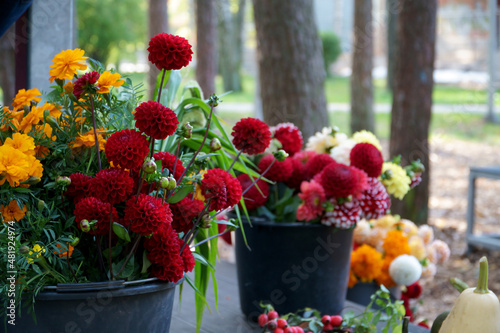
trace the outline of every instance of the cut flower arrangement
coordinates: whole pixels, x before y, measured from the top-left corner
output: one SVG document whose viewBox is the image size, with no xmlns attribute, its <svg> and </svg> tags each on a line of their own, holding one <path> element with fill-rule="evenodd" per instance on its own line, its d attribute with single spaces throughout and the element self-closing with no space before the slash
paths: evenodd
<svg viewBox="0 0 500 333">
<path fill-rule="evenodd" d="M 183 277 L 196 289 L 197 323 L 199 328 L 202 312 L 206 305 L 205 296 L 216 259 L 219 224 L 227 226 L 226 231 L 238 227 L 234 222 L 219 219 L 221 212 L 238 204 L 243 192 L 234 172 L 256 178 L 252 162 L 237 149 L 247 152 L 265 150 L 270 141 L 240 141 L 253 129 L 248 126 L 235 127 L 236 139 L 231 141 L 213 110 L 220 100 L 214 95 L 205 101 L 196 83 L 186 84 L 179 101 L 175 100 L 181 79 L 179 70 L 190 63 L 192 56 L 191 45 L 184 38 L 163 33 L 152 38 L 149 44 L 149 59 L 160 71 L 153 100 L 140 103 L 140 85 L 134 87 L 129 79 L 122 79 L 119 73 L 105 70 L 101 64 L 84 56 L 83 49 L 65 50 L 55 56 L 49 72 L 51 82 L 56 83 L 43 99 L 38 89 L 20 90 L 11 106 L 3 107 L 0 120 L 0 230 L 1 257 L 0 287 L 6 303 L 10 286 L 7 271 L 16 271 L 16 306 L 29 304 L 48 285 L 116 280 L 133 281 L 151 277 L 170 282 L 179 282 Z M 195 268 L 194 282 L 184 275 Z M 268 126 L 259 123 L 263 130 Z M 246 119 L 250 123 L 259 121 Z"/>
</svg>

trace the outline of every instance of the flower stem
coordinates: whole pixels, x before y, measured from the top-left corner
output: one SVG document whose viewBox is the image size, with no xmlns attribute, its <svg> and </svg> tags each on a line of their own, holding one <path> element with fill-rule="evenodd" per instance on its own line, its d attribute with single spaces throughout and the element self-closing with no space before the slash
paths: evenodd
<svg viewBox="0 0 500 333">
<path fill-rule="evenodd" d="M 91 112 L 92 116 L 93 128 L 95 141 L 95 145 L 97 152 L 97 156 L 99 171 L 101 171 L 101 166 L 100 151 L 98 138 L 96 125 L 95 116 L 94 104 L 93 100 L 93 96 L 91 93 L 90 96 Z"/>
<path fill-rule="evenodd" d="M 97 235 L 97 246 L 98 252 L 99 266 L 102 274 L 105 275 L 105 270 L 103 257 L 102 253 L 101 242 L 101 237 L 103 237 L 99 235 L 98 237 Z"/>
<path fill-rule="evenodd" d="M 184 243 L 181 249 L 181 255 L 186 245 L 188 245 L 196 236 L 197 232 L 195 232 L 195 230 L 199 224 L 203 216 L 206 212 L 207 211 L 210 204 L 210 198 L 200 213 L 196 222 L 194 223 L 192 228 L 183 237 Z M 190 236 L 194 233 L 195 233 L 193 237 Z"/>
<path fill-rule="evenodd" d="M 157 98 L 157 102 L 160 103 L 160 101 L 162 90 L 164 80 L 166 72 L 166 70 L 164 69 L 162 69 L 162 76 L 160 85 L 158 94 Z"/>
<path fill-rule="evenodd" d="M 122 266 L 118 272 L 115 277 L 117 277 L 121 274 L 125 267 L 128 262 L 133 254 L 134 254 L 137 247 L 140 239 L 141 239 L 142 235 L 139 235 L 136 240 L 132 248 L 124 262 Z"/>
<path fill-rule="evenodd" d="M 228 169 L 227 172 L 230 172 L 236 162 L 239 158 L 242 152 L 243 151 L 239 151 L 237 155 Z"/>
<path fill-rule="evenodd" d="M 112 251 L 111 246 L 113 227 L 113 208 L 111 204 L 110 215 L 110 225 L 109 229 L 108 248 L 108 259 L 110 272 L 110 276 L 109 278 L 110 280 L 114 280 L 112 264 L 112 258 L 111 253 Z"/>
<path fill-rule="evenodd" d="M 277 159 L 273 159 L 273 160 L 263 173 L 259 175 L 245 191 L 243 191 L 241 196 L 243 197 L 245 193 L 255 185 L 258 181 L 259 180 L 268 172 L 276 160 Z"/>
<path fill-rule="evenodd" d="M 225 230 L 222 232 L 218 234 L 205 239 L 205 240 L 202 241 L 198 243 L 193 245 L 192 247 L 196 247 L 205 243 L 209 241 L 214 238 L 218 237 L 230 231 L 227 227 L 226 230 Z"/>
</svg>

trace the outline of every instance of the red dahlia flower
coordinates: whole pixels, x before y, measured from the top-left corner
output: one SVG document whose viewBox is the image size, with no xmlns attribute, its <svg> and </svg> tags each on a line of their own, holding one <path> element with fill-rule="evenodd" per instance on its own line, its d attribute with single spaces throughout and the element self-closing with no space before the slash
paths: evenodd
<svg viewBox="0 0 500 333">
<path fill-rule="evenodd" d="M 322 204 L 326 200 L 324 190 L 322 186 L 314 180 L 310 182 L 303 181 L 300 187 L 301 193 L 297 194 L 303 201 L 301 205 L 297 208 L 297 219 L 300 220 L 310 221 L 320 216 L 324 209 Z"/>
<path fill-rule="evenodd" d="M 78 202 L 83 197 L 89 196 L 90 192 L 90 186 L 92 177 L 81 173 L 74 173 L 69 176 L 72 184 L 69 185 L 65 194 L 70 197 L 73 198 L 74 202 Z"/>
<path fill-rule="evenodd" d="M 216 168 L 214 169 L 210 169 L 205 173 L 200 186 L 202 194 L 206 200 L 210 200 L 209 211 L 219 211 L 234 206 L 240 201 L 242 192 L 241 186 L 238 180 L 225 170 Z"/>
<path fill-rule="evenodd" d="M 312 178 L 323 170 L 327 165 L 334 163 L 336 163 L 334 159 L 328 154 L 324 153 L 320 154 L 315 155 L 308 160 L 305 166 L 306 171 L 308 180 L 309 179 L 313 179 Z"/>
<path fill-rule="evenodd" d="M 175 283 L 181 279 L 184 275 L 183 273 L 185 268 L 184 263 L 180 256 L 175 261 L 171 262 L 166 265 L 152 265 L 150 268 L 151 275 L 161 280 Z"/>
<path fill-rule="evenodd" d="M 350 153 L 350 162 L 351 166 L 353 166 L 366 172 L 369 177 L 379 177 L 382 171 L 383 157 L 380 151 L 373 145 L 369 143 L 357 143 L 352 149 Z"/>
<path fill-rule="evenodd" d="M 251 155 L 262 153 L 269 146 L 271 139 L 271 133 L 267 124 L 260 120 L 255 118 L 245 118 L 237 122 L 233 128 L 233 132 L 231 134 L 233 137 L 233 143 L 237 149 Z"/>
<path fill-rule="evenodd" d="M 269 187 L 268 183 L 260 179 L 245 193 L 244 198 L 245 205 L 248 210 L 252 210 L 262 206 L 266 203 L 269 195 Z M 240 183 L 241 187 L 243 191 L 250 187 L 255 179 L 255 177 L 253 181 L 247 174 L 240 174 L 237 178 Z"/>
<path fill-rule="evenodd" d="M 161 160 L 162 164 L 162 172 L 165 168 L 169 170 L 170 174 L 172 174 L 174 170 L 174 165 L 176 157 L 172 154 L 167 152 L 158 152 L 153 155 L 156 161 L 157 160 Z M 178 159 L 176 164 L 174 178 L 179 181 L 180 176 L 181 176 L 185 169 L 182 163 L 183 162 Z"/>
<path fill-rule="evenodd" d="M 292 163 L 293 170 L 292 174 L 288 180 L 285 183 L 287 186 L 293 189 L 297 189 L 297 191 L 300 187 L 302 182 L 307 179 L 306 172 L 306 168 L 305 164 L 299 159 L 295 157 L 299 154 L 295 154 L 293 158 L 290 159 Z"/>
<path fill-rule="evenodd" d="M 177 70 L 188 65 L 192 58 L 193 51 L 191 46 L 185 38 L 178 36 L 165 33 L 155 35 L 150 41 L 148 49 L 149 53 L 148 60 L 152 62 L 159 70 L 165 69 L 166 70 Z"/>
<path fill-rule="evenodd" d="M 86 73 L 84 74 L 79 78 L 75 81 L 73 91 L 74 96 L 78 99 L 80 99 L 83 94 L 86 93 L 95 93 L 97 90 L 97 86 L 96 88 L 95 84 L 101 75 L 95 71 L 91 71 L 93 72 Z"/>
<path fill-rule="evenodd" d="M 98 199 L 94 197 L 85 197 L 76 204 L 74 212 L 75 218 L 78 228 L 80 228 L 80 221 L 84 219 L 88 220 L 89 222 L 93 220 L 97 220 L 96 229 L 91 229 L 89 233 L 92 235 L 106 235 L 109 231 L 110 222 L 111 204 L 103 202 Z M 119 217 L 117 212 L 115 208 L 111 208 L 113 209 L 113 220 L 118 221 Z"/>
<path fill-rule="evenodd" d="M 152 264 L 168 265 L 170 262 L 175 261 L 176 258 L 180 256 L 180 240 L 177 233 L 175 231 L 170 225 L 166 225 L 165 227 L 161 228 L 157 231 L 148 239 L 144 240 L 144 247 L 147 251 L 147 257 Z"/>
<path fill-rule="evenodd" d="M 301 151 L 303 144 L 303 139 L 302 134 L 297 126 L 291 123 L 282 123 L 270 129 L 272 133 L 274 138 L 278 140 L 282 145 L 282 149 L 284 150 L 291 156 Z"/>
<path fill-rule="evenodd" d="M 178 233 L 182 232 L 187 233 L 193 226 L 193 219 L 198 216 L 201 211 L 203 210 L 204 206 L 203 202 L 199 200 L 192 200 L 185 196 L 180 202 L 173 204 L 169 205 L 172 212 L 173 217 L 172 226 Z"/>
<path fill-rule="evenodd" d="M 117 168 L 107 168 L 109 169 L 104 169 L 98 172 L 92 180 L 91 185 L 91 194 L 102 201 L 111 203 L 112 204 L 116 204 L 126 200 L 133 192 L 134 184 L 133 180 L 125 170 Z"/>
<path fill-rule="evenodd" d="M 189 247 L 187 246 L 186 245 L 181 255 L 182 259 L 184 263 L 184 271 L 187 272 L 191 272 L 194 268 L 195 264 L 195 260 L 193 255 Z M 182 247 L 184 243 L 184 241 L 180 240 L 180 246 Z"/>
<path fill-rule="evenodd" d="M 356 196 L 363 190 L 367 189 L 366 176 L 364 178 L 359 174 L 358 169 L 337 163 L 333 163 L 326 166 L 322 172 L 317 178 L 325 190 L 327 198 L 347 197 L 351 195 Z"/>
<path fill-rule="evenodd" d="M 155 139 L 164 139 L 175 132 L 178 124 L 177 116 L 175 112 L 159 103 L 154 101 L 148 101 L 140 104 L 135 110 L 134 118 L 136 122 L 135 126 L 142 132 Z"/>
<path fill-rule="evenodd" d="M 288 181 L 291 176 L 293 172 L 293 166 L 290 158 L 286 158 L 285 160 L 281 162 L 277 161 L 277 160 L 273 163 L 274 157 L 273 155 L 265 155 L 259 162 L 258 167 L 261 174 L 265 172 L 271 163 L 273 164 L 270 169 L 262 176 L 273 181 L 280 182 L 284 182 Z"/>
<path fill-rule="evenodd" d="M 306 150 L 305 151 L 301 151 L 295 154 L 294 157 L 296 159 L 300 161 L 304 164 L 306 163 L 313 157 L 318 154 L 314 151 L 310 151 Z"/>
<path fill-rule="evenodd" d="M 125 129 L 118 132 L 113 133 L 107 140 L 105 148 L 105 154 L 108 160 L 109 161 L 113 162 L 114 166 L 119 166 L 119 167 L 136 171 L 141 167 L 145 158 L 149 152 L 149 145 L 146 137 L 135 130 Z"/>
<path fill-rule="evenodd" d="M 143 194 L 139 194 L 139 197 L 134 196 L 129 199 L 126 204 L 124 220 L 125 225 L 131 224 L 130 230 L 141 235 L 149 235 L 172 223 L 172 214 L 169 205 L 166 203 L 162 203 L 161 198 L 155 198 L 149 195 Z"/>
</svg>

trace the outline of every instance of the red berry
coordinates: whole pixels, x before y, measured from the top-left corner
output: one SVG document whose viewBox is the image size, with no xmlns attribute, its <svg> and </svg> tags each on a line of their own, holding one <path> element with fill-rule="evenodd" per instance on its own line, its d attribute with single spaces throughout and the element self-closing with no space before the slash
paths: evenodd
<svg viewBox="0 0 500 333">
<path fill-rule="evenodd" d="M 279 314 L 276 311 L 272 310 L 273 311 L 269 311 L 268 315 L 268 319 L 270 320 L 277 319 L 279 318 Z"/>
<path fill-rule="evenodd" d="M 261 314 L 261 316 L 260 314 L 258 318 L 258 322 L 260 326 L 260 327 L 264 327 L 266 325 L 269 320 L 268 321 L 268 316 L 265 314 Z"/>
<path fill-rule="evenodd" d="M 284 333 L 284 330 L 281 328 L 276 328 L 274 331 L 274 333 Z"/>
<path fill-rule="evenodd" d="M 299 326 L 297 326 L 296 329 L 296 333 L 304 333 L 304 330 Z"/>
<path fill-rule="evenodd" d="M 284 319 L 278 319 L 277 322 L 277 324 L 279 328 L 283 328 L 283 329 L 287 327 L 287 321 Z"/>
<path fill-rule="evenodd" d="M 321 321 L 324 325 L 330 323 L 331 319 L 332 318 L 328 315 L 324 315 L 321 319 Z"/>
<path fill-rule="evenodd" d="M 333 327 L 340 327 L 342 323 L 343 319 L 340 315 L 334 315 L 336 316 L 331 316 L 331 322 L 330 322 Z"/>
<path fill-rule="evenodd" d="M 330 324 L 325 324 L 323 327 L 323 332 L 328 332 L 333 331 L 334 327 L 334 326 L 329 323 Z"/>
<path fill-rule="evenodd" d="M 275 320 L 271 320 L 267 323 L 267 327 L 269 330 L 273 330 L 277 328 L 277 322 Z"/>
<path fill-rule="evenodd" d="M 284 330 L 284 333 L 294 333 L 296 332 L 295 327 L 294 327 L 288 326 L 290 327 L 286 327 Z"/>
</svg>

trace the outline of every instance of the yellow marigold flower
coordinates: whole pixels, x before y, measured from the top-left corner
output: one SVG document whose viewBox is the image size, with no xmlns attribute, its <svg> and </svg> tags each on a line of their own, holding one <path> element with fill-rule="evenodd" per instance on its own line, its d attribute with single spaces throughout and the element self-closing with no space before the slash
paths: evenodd
<svg viewBox="0 0 500 333">
<path fill-rule="evenodd" d="M 16 200 L 12 200 L 7 206 L 0 205 L 0 212 L 3 217 L 4 222 L 16 221 L 20 221 L 24 216 L 27 211 L 26 205 L 21 208 L 20 208 Z"/>
<path fill-rule="evenodd" d="M 41 101 L 41 97 L 36 96 L 41 94 L 41 93 L 38 89 L 34 88 L 35 89 L 31 89 L 27 90 L 23 89 L 19 90 L 15 97 L 13 102 L 12 104 L 14 109 L 18 109 L 23 107 L 25 105 L 29 105 L 33 101 L 37 103 Z"/>
<path fill-rule="evenodd" d="M 45 158 L 50 154 L 50 150 L 46 146 L 40 145 L 36 145 L 35 150 L 35 156 L 41 158 Z"/>
<path fill-rule="evenodd" d="M 196 188 L 195 189 L 195 194 L 194 199 L 202 201 L 206 200 L 205 199 L 201 192 L 201 187 L 196 184 L 195 183 Z M 203 179 L 204 175 L 207 171 L 205 170 L 201 170 L 199 174 L 201 175 L 201 179 Z M 195 175 L 193 172 L 192 174 L 188 175 L 191 177 Z M 191 181 L 187 183 L 190 184 L 194 183 Z"/>
<path fill-rule="evenodd" d="M 355 132 L 352 137 L 353 140 L 357 143 L 369 143 L 373 145 L 382 152 L 382 147 L 378 139 L 372 132 L 364 130 L 361 131 Z"/>
<path fill-rule="evenodd" d="M 43 175 L 43 166 L 39 160 L 34 156 L 27 156 L 27 159 L 29 167 L 26 169 L 28 173 L 28 178 L 31 177 L 36 177 L 41 178 Z"/>
<path fill-rule="evenodd" d="M 121 80 L 119 80 L 121 76 L 119 73 L 112 73 L 109 71 L 104 71 L 100 76 L 97 82 L 97 84 L 99 88 L 97 92 L 102 94 L 107 93 L 109 93 L 111 88 L 114 86 L 114 87 L 118 87 L 124 84 L 125 81 Z"/>
<path fill-rule="evenodd" d="M 405 170 L 400 166 L 394 163 L 390 162 L 384 162 L 382 172 L 383 176 L 387 171 L 388 177 L 382 177 L 381 181 L 386 188 L 389 194 L 391 194 L 398 199 L 402 200 L 410 188 L 411 179 L 407 175 Z"/>
<path fill-rule="evenodd" d="M 389 267 L 394 258 L 390 257 L 385 257 L 383 261 L 383 265 L 382 267 L 381 274 L 376 278 L 376 282 L 380 285 L 384 285 L 387 288 L 391 288 L 396 286 L 397 285 L 393 280 L 389 273 Z"/>
<path fill-rule="evenodd" d="M 383 247 L 385 256 L 395 258 L 401 255 L 406 254 L 410 254 L 410 247 L 408 241 L 408 237 L 404 236 L 402 232 L 398 230 L 389 231 L 384 239 Z"/>
<path fill-rule="evenodd" d="M 11 124 L 10 126 L 6 124 L 0 127 L 1 132 L 2 131 L 6 131 L 10 129 L 14 131 L 16 131 L 19 129 L 21 120 L 24 115 L 24 113 L 22 109 L 20 111 L 14 110 L 10 110 L 6 105 L 4 108 L 3 106 L 4 117 L 8 118 Z"/>
<path fill-rule="evenodd" d="M 44 103 L 41 107 L 43 111 L 48 110 L 49 110 L 51 116 L 57 119 L 58 118 L 62 115 L 62 113 L 59 108 L 60 108 L 60 106 L 49 103 Z"/>
<path fill-rule="evenodd" d="M 94 147 L 95 145 L 95 137 L 94 132 L 93 130 L 89 130 L 88 132 L 82 135 L 81 134 L 76 138 L 76 142 L 74 142 L 72 149 L 78 148 L 85 147 Z M 98 130 L 97 136 L 99 145 L 99 149 L 100 151 L 104 151 L 104 146 L 105 148 L 106 141 L 103 137 Z"/>
<path fill-rule="evenodd" d="M 372 247 L 366 244 L 365 243 L 352 252 L 351 261 L 351 269 L 354 274 L 360 281 L 365 282 L 370 282 L 377 278 L 380 274 L 382 269 L 383 263 L 382 254 Z"/>
<path fill-rule="evenodd" d="M 35 145 L 34 140 L 32 137 L 25 134 L 18 133 L 14 133 L 11 138 L 7 138 L 4 143 L 4 145 L 13 147 L 14 148 L 22 152 L 27 155 L 31 155 L 34 156 L 35 154 Z"/>
<path fill-rule="evenodd" d="M 20 131 L 24 133 L 29 133 L 32 129 L 32 127 L 39 124 L 43 119 L 44 109 L 41 107 L 37 106 L 37 107 L 32 108 L 30 112 L 23 118 L 20 125 L 19 130 Z"/>
<path fill-rule="evenodd" d="M 35 244 L 33 247 L 33 249 L 28 252 L 30 253 L 28 253 L 31 258 L 27 258 L 27 262 L 31 265 L 34 261 L 33 257 L 36 259 L 40 258 L 42 254 L 46 252 L 44 247 L 40 246 L 39 244 Z"/>
<path fill-rule="evenodd" d="M 89 57 L 84 57 L 84 50 L 77 48 L 73 50 L 70 49 L 62 51 L 58 54 L 54 56 L 52 65 L 50 65 L 51 68 L 49 72 L 50 77 L 49 79 L 52 83 L 56 78 L 61 80 L 66 79 L 71 80 L 78 70 L 85 70 L 87 66 L 84 61 Z"/>
<path fill-rule="evenodd" d="M 24 181 L 29 178 L 27 170 L 29 166 L 25 154 L 18 150 L 10 146 L 4 145 L 0 147 L 0 185 L 3 185 L 7 180 L 10 186 L 14 187 L 18 186 L 20 182 Z"/>
<path fill-rule="evenodd" d="M 74 87 L 74 83 L 70 81 L 66 83 L 63 87 L 65 93 L 68 94 L 72 94 L 73 92 Z"/>
</svg>

